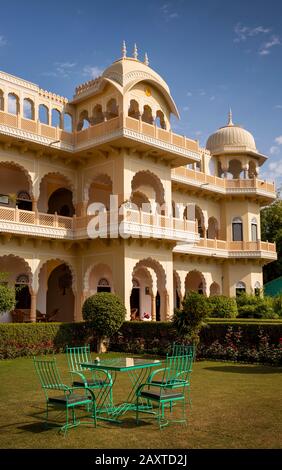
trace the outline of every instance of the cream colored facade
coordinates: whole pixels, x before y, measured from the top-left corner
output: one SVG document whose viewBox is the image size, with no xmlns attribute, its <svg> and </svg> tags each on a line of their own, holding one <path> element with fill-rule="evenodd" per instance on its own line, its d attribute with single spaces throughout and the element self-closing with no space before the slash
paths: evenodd
<svg viewBox="0 0 282 470">
<path fill-rule="evenodd" d="M 136 314 L 140 319 L 168 320 L 187 290 L 196 290 L 207 295 L 221 293 L 233 296 L 238 288 L 251 292 L 262 287 L 262 265 L 276 259 L 275 245 L 260 241 L 260 207 L 275 200 L 275 185 L 258 179 L 259 168 L 267 158 L 258 152 L 253 136 L 245 130 L 233 124 L 230 112 L 228 124 L 208 138 L 206 148 L 200 148 L 199 142 L 173 133 L 170 127 L 170 117 L 179 115 L 167 84 L 149 65 L 147 57 L 144 62 L 138 60 L 136 50 L 133 58 L 127 57 L 124 46 L 123 57 L 105 70 L 101 77 L 78 86 L 71 102 L 24 80 L 0 71 L 0 272 L 9 273 L 8 283 L 23 285 L 17 307 L 26 313 L 26 318 L 34 322 L 39 311 L 59 321 L 80 321 L 83 301 L 97 291 L 110 290 L 120 295 L 127 308 L 128 319 Z M 93 238 L 88 227 L 94 228 L 91 203 L 104 204 L 104 232 L 97 238 Z M 6 314 L 1 321 L 11 321 L 11 314 Z M 151 212 L 143 204 L 150 204 Z"/>
</svg>

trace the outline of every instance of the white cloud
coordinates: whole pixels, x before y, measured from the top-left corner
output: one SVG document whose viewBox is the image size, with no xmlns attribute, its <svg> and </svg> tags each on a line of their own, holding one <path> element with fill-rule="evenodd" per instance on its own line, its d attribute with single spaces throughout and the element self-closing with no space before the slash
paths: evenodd
<svg viewBox="0 0 282 470">
<path fill-rule="evenodd" d="M 170 20 L 179 18 L 179 13 L 175 11 L 172 11 L 171 3 L 164 3 L 160 8 L 161 11 L 166 21 L 170 21 Z"/>
<path fill-rule="evenodd" d="M 3 46 L 7 45 L 7 41 L 4 36 L 0 35 L 0 47 L 5 47 Z"/>
<path fill-rule="evenodd" d="M 234 40 L 234 42 L 240 42 L 245 41 L 248 39 L 247 38 L 256 36 L 260 34 L 265 34 L 270 32 L 271 30 L 270 28 L 266 28 L 262 26 L 258 26 L 253 28 L 240 24 L 242 23 L 237 23 L 234 29 L 236 36 Z"/>
<path fill-rule="evenodd" d="M 282 104 L 277 104 L 279 105 L 275 105 L 274 108 L 277 109 L 282 109 Z"/>
<path fill-rule="evenodd" d="M 83 71 L 82 72 L 84 76 L 90 76 L 92 79 L 98 77 L 102 75 L 103 71 L 103 69 L 97 66 L 91 66 L 87 65 L 83 67 Z"/>
<path fill-rule="evenodd" d="M 205 96 L 206 95 L 206 91 L 202 89 L 199 90 L 199 95 L 201 96 Z"/>
<path fill-rule="evenodd" d="M 271 146 L 269 151 L 271 155 L 276 155 L 280 153 L 280 151 L 279 147 L 275 146 Z"/>
<path fill-rule="evenodd" d="M 259 52 L 260 55 L 266 55 L 270 54 L 270 51 L 272 47 L 279 45 L 281 45 L 281 42 L 279 37 L 277 36 L 272 36 L 271 39 L 263 44 L 260 49 Z"/>
<path fill-rule="evenodd" d="M 282 145 L 282 135 L 275 138 L 275 143 L 279 144 L 277 145 Z"/>
<path fill-rule="evenodd" d="M 193 96 L 192 95 L 192 92 L 188 91 L 186 95 L 189 97 Z"/>
</svg>

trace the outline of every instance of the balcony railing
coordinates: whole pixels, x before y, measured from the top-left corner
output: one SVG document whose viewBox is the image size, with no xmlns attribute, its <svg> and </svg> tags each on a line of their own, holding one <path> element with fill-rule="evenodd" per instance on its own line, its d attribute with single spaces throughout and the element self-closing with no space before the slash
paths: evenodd
<svg viewBox="0 0 282 470">
<path fill-rule="evenodd" d="M 106 212 L 102 214 L 100 220 L 91 215 L 80 217 L 66 217 L 55 214 L 51 214 L 22 210 L 17 208 L 5 207 L 0 207 L 0 231 L 25 235 L 32 235 L 50 238 L 82 239 L 87 238 L 96 238 L 95 234 L 98 230 L 97 226 L 91 225 L 95 220 L 99 226 L 99 232 L 102 237 L 107 236 L 125 236 L 153 238 L 173 240 L 189 243 L 193 243 L 198 240 L 197 225 L 196 221 L 184 220 L 168 217 L 158 214 L 153 214 L 131 209 L 124 209 L 123 215 L 117 212 Z"/>
<path fill-rule="evenodd" d="M 209 248 L 217 250 L 237 251 L 265 251 L 273 253 L 276 253 L 276 247 L 275 243 L 265 242 L 260 240 L 254 241 L 227 241 L 223 240 L 211 239 L 200 238 L 199 243 L 198 241 L 197 246 L 205 248 Z"/>
<path fill-rule="evenodd" d="M 256 178 L 248 179 L 230 179 L 222 178 L 204 173 L 199 171 L 192 170 L 184 167 L 177 167 L 172 170 L 172 178 L 178 179 L 187 180 L 187 183 L 194 182 L 199 186 L 203 185 L 208 186 L 208 185 L 215 186 L 220 190 L 225 193 L 232 192 L 232 190 L 251 189 L 263 191 L 275 194 L 275 187 L 274 183 L 264 181 Z"/>
</svg>

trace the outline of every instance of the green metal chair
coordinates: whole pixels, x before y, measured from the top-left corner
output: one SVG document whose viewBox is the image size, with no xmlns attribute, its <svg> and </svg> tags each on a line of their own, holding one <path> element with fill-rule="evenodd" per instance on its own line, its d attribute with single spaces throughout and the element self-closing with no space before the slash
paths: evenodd
<svg viewBox="0 0 282 470">
<path fill-rule="evenodd" d="M 103 395 L 103 403 L 106 403 L 105 396 L 107 394 L 108 405 L 112 404 L 112 388 L 113 382 L 111 374 L 107 371 L 103 370 L 95 371 L 88 369 L 82 368 L 80 364 L 93 362 L 90 350 L 90 345 L 83 345 L 85 346 L 71 347 L 67 346 L 66 349 L 69 370 L 73 378 L 72 387 L 85 387 L 96 390 L 96 402 L 101 401 Z"/>
<path fill-rule="evenodd" d="M 94 393 L 90 388 L 84 387 L 70 387 L 62 382 L 59 370 L 57 366 L 55 358 L 50 360 L 42 359 L 37 359 L 35 356 L 33 359 L 36 372 L 38 376 L 46 398 L 46 424 L 48 423 L 49 417 L 49 407 L 52 406 L 56 408 L 64 408 L 66 412 L 66 420 L 64 425 L 60 429 L 66 435 L 69 428 L 76 427 L 80 424 L 92 424 L 92 421 L 84 422 L 77 420 L 75 413 L 75 407 L 82 406 L 86 406 L 90 409 L 94 427 L 96 427 L 97 422 L 96 417 L 96 402 Z M 69 410 L 71 410 L 72 416 L 71 423 L 69 419 Z M 78 395 L 77 391 L 82 388 L 82 393 Z"/>
<path fill-rule="evenodd" d="M 171 349 L 170 355 L 173 356 L 186 354 L 194 356 L 193 357 L 193 361 L 195 360 L 196 352 L 196 348 L 195 344 L 189 344 L 191 345 L 185 344 L 181 344 L 174 342 L 173 343 Z"/>
<path fill-rule="evenodd" d="M 193 361 L 192 355 L 180 355 L 176 356 L 167 356 L 165 368 L 153 372 L 146 383 L 141 384 L 136 391 L 137 400 L 136 405 L 136 422 L 139 423 L 139 405 L 140 399 L 146 399 L 150 402 L 158 402 L 158 411 L 156 414 L 160 430 L 161 428 L 168 425 L 170 421 L 187 423 L 186 416 L 186 397 L 185 390 L 190 384 L 189 377 L 192 359 Z M 181 402 L 182 406 L 182 417 L 178 419 L 169 419 L 164 415 L 167 409 L 171 416 L 175 410 L 174 405 Z M 162 380 L 158 381 L 153 381 L 152 378 L 155 374 L 162 372 Z"/>
</svg>

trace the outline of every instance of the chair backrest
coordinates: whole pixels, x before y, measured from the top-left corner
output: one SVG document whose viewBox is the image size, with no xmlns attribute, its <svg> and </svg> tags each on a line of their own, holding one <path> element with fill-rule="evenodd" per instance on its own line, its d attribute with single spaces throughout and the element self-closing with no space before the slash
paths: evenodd
<svg viewBox="0 0 282 470">
<path fill-rule="evenodd" d="M 84 370 L 85 372 L 85 368 L 80 367 L 82 366 L 79 364 L 85 362 L 83 363 L 92 362 L 90 350 L 90 345 L 83 345 L 85 346 L 73 347 L 66 347 L 67 358 L 69 367 L 70 370 L 75 371 L 80 371 Z"/>
<path fill-rule="evenodd" d="M 175 383 L 179 380 L 182 380 L 184 384 L 188 379 L 191 372 L 193 358 L 192 354 L 181 354 L 173 356 L 167 355 L 166 362 L 166 366 L 165 368 L 162 383 L 169 383 L 173 385 Z"/>
<path fill-rule="evenodd" d="M 35 369 L 39 378 L 41 385 L 45 392 L 47 389 L 52 390 L 65 390 L 69 387 L 63 384 L 56 362 L 56 359 L 38 359 L 35 357 L 33 357 Z"/>
<path fill-rule="evenodd" d="M 175 342 L 172 344 L 171 355 L 171 356 L 184 355 L 192 355 L 194 360 L 196 352 L 196 348 L 194 344 L 189 344 L 191 345 L 185 344 L 180 344 Z"/>
</svg>

